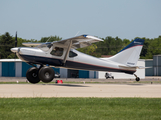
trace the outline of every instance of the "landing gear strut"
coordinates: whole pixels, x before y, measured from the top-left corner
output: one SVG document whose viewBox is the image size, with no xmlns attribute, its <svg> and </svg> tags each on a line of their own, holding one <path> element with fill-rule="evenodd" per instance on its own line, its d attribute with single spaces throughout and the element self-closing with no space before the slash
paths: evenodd
<svg viewBox="0 0 161 120">
<path fill-rule="evenodd" d="M 44 66 L 42 64 L 39 69 L 35 67 L 33 67 L 29 69 L 28 70 L 26 73 L 26 77 L 29 82 L 34 84 L 40 82 L 40 80 L 43 82 L 47 83 L 52 81 L 53 80 L 55 76 L 55 72 L 54 71 L 51 67 L 46 66 L 42 67 Z"/>
<path fill-rule="evenodd" d="M 135 79 L 137 82 L 140 81 L 140 78 L 135 74 L 133 75 L 137 78 Z"/>
</svg>

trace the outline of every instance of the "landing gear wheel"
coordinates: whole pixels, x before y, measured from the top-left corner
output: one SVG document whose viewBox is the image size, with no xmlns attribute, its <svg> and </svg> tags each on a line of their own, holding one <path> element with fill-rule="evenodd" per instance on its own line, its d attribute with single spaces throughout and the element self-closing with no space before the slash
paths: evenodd
<svg viewBox="0 0 161 120">
<path fill-rule="evenodd" d="M 39 71 L 39 77 L 41 81 L 46 83 L 50 82 L 54 79 L 55 75 L 55 73 L 53 69 L 53 68 L 46 66 L 44 67 L 42 67 Z"/>
<path fill-rule="evenodd" d="M 38 69 L 35 67 L 33 67 L 29 69 L 28 70 L 26 73 L 26 77 L 29 82 L 34 84 L 40 82 L 40 80 L 38 76 Z"/>
<path fill-rule="evenodd" d="M 136 74 L 133 75 L 137 78 L 135 79 L 138 83 L 139 80 L 140 82 L 140 80 L 139 76 L 138 78 Z"/>
<path fill-rule="evenodd" d="M 136 77 L 136 80 L 137 82 L 141 80 L 140 79 L 139 77 Z"/>
</svg>

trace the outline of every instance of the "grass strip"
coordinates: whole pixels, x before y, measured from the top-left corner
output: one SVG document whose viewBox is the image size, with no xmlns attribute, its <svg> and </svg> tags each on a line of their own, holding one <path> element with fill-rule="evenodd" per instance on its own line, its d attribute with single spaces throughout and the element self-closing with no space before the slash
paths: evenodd
<svg viewBox="0 0 161 120">
<path fill-rule="evenodd" d="M 0 120 L 22 120 L 56 120 L 108 120 L 160 120 L 161 118 L 161 98 L 0 98 Z"/>
</svg>

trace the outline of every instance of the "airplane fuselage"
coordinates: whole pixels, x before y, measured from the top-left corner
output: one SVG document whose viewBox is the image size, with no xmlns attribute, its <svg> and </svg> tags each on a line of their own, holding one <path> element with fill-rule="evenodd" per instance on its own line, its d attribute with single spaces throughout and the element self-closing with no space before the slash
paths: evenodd
<svg viewBox="0 0 161 120">
<path fill-rule="evenodd" d="M 93 36 L 87 35 L 80 35 L 82 36 L 78 36 L 71 38 L 59 41 L 57 41 L 42 43 L 36 47 L 35 48 L 29 47 L 22 47 L 12 48 L 11 51 L 17 54 L 18 57 L 25 62 L 33 66 L 31 69 L 30 67 L 26 73 L 26 76 L 27 80 L 31 83 L 37 83 L 41 81 L 46 83 L 50 82 L 54 79 L 55 75 L 55 74 L 54 70 L 49 66 L 68 68 L 66 69 L 87 70 L 96 71 L 117 72 L 122 72 L 130 74 L 134 74 L 136 78 L 136 82 L 140 80 L 140 78 L 135 75 L 134 73 L 138 67 L 137 64 L 139 57 L 144 41 L 144 40 L 138 38 L 133 41 L 119 52 L 115 55 L 109 58 L 97 58 L 80 52 L 74 49 L 86 47 L 92 44 L 93 43 L 102 41 L 104 41 L 100 39 Z M 33 65 L 35 64 L 41 65 L 38 67 Z"/>
<path fill-rule="evenodd" d="M 99 71 L 116 72 L 124 72 L 129 74 L 133 74 L 136 70 L 137 69 L 124 69 L 119 67 L 120 64 L 119 63 L 108 60 L 102 60 L 104 59 L 94 57 L 80 52 L 74 49 L 69 50 L 76 55 L 72 56 L 69 55 L 68 54 L 65 65 L 63 62 L 63 59 L 67 50 L 67 48 L 64 48 L 64 50 L 61 56 L 56 56 L 51 54 L 51 52 L 53 48 L 51 48 L 46 52 L 38 48 L 33 48 L 21 47 L 19 48 L 18 49 L 17 56 L 22 60 L 30 64 L 37 64 L 50 65 L 56 67 L 61 67 L 71 69 L 84 70 Z"/>
</svg>

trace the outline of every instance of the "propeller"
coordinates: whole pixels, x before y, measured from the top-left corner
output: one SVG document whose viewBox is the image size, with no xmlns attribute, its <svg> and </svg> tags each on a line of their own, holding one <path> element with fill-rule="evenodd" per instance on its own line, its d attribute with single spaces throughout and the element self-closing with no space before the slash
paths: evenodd
<svg viewBox="0 0 161 120">
<path fill-rule="evenodd" d="M 16 30 L 15 41 L 15 47 L 17 47 L 17 32 Z M 15 54 L 15 60 L 16 58 L 16 52 Z"/>
<path fill-rule="evenodd" d="M 15 47 L 17 47 L 17 32 L 16 30 L 15 41 Z"/>
</svg>

